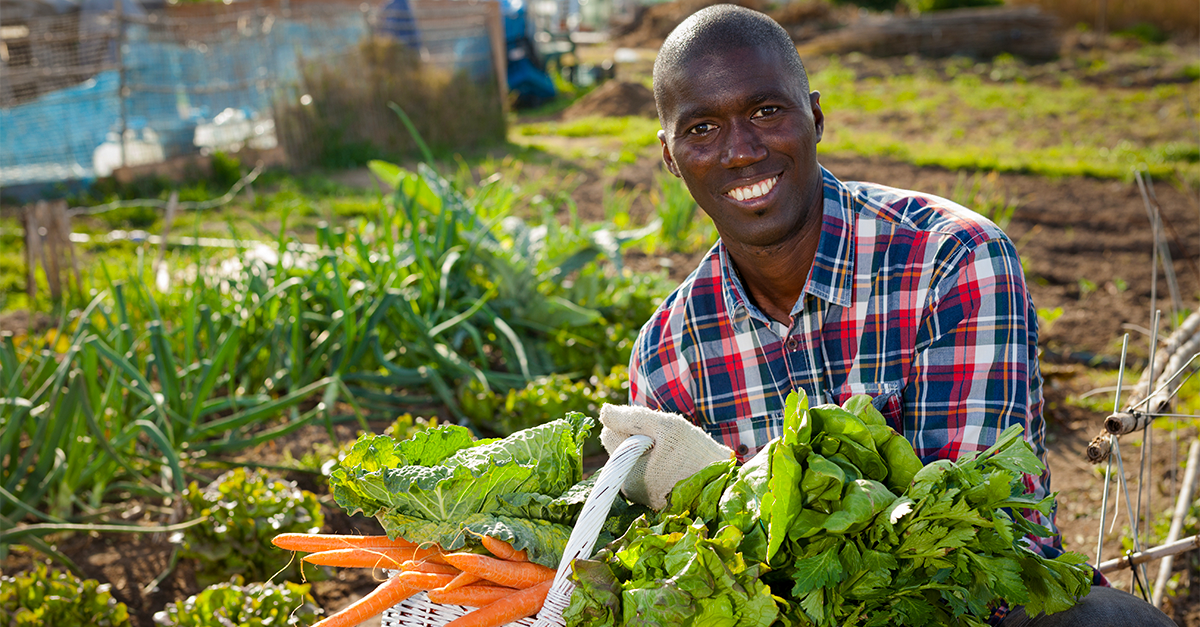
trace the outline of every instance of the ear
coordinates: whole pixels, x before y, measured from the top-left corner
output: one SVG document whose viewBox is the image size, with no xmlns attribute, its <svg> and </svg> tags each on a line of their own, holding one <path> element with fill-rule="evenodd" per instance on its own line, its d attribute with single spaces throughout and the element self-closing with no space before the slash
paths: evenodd
<svg viewBox="0 0 1200 627">
<path fill-rule="evenodd" d="M 809 96 L 814 120 L 816 142 L 819 143 L 822 139 L 824 127 L 824 118 L 822 110 L 819 103 L 820 97 L 819 91 L 812 91 Z"/>
<path fill-rule="evenodd" d="M 668 171 L 677 178 L 681 178 L 681 175 L 670 151 L 665 130 L 659 130 L 657 136 L 660 142 L 662 149 L 662 155 L 664 163 Z"/>
</svg>

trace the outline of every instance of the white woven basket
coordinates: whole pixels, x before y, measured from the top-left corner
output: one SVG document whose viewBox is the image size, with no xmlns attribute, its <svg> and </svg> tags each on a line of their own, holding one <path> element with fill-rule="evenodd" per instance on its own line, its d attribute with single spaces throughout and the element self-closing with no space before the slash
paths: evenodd
<svg viewBox="0 0 1200 627">
<path fill-rule="evenodd" d="M 653 439 L 642 435 L 634 435 L 623 442 L 612 454 L 603 468 L 571 534 L 553 584 L 542 609 L 536 618 L 523 619 L 509 624 L 532 627 L 565 627 L 563 612 L 568 606 L 574 585 L 568 579 L 571 562 L 580 557 L 590 557 L 600 530 L 628 474 L 638 460 L 653 444 Z M 438 604 L 429 601 L 425 593 L 420 593 L 384 611 L 381 627 L 440 627 L 474 609 L 462 606 Z"/>
</svg>

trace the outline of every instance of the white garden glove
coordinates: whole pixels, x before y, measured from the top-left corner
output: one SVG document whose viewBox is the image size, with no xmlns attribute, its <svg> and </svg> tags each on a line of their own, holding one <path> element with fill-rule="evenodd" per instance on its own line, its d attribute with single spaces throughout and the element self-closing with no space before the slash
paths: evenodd
<svg viewBox="0 0 1200 627">
<path fill-rule="evenodd" d="M 733 457 L 733 451 L 715 441 L 704 431 L 679 415 L 661 412 L 638 406 L 603 404 L 599 415 L 602 425 L 601 442 L 610 454 L 627 438 L 636 434 L 646 435 L 654 440 L 653 446 L 630 471 L 622 491 L 630 500 L 647 505 L 656 511 L 667 507 L 669 494 L 677 482 L 689 477 L 713 462 L 727 460 Z"/>
</svg>

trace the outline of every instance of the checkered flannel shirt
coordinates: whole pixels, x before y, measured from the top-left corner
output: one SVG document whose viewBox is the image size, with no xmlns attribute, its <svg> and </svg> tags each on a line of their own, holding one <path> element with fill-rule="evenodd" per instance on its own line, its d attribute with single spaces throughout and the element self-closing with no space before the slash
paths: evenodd
<svg viewBox="0 0 1200 627">
<path fill-rule="evenodd" d="M 683 415 L 734 450 L 743 462 L 780 433 L 785 396 L 793 389 L 804 389 L 813 405 L 843 402 L 853 395 L 869 394 L 892 427 L 907 437 L 924 463 L 986 449 L 1008 425 L 1021 424 L 1035 453 L 1045 462 L 1042 384 L 1037 358 L 1037 320 L 1015 248 L 1003 231 L 986 219 L 944 198 L 861 182 L 841 182 L 824 168 L 824 221 L 815 260 L 803 294 L 791 311 L 791 325 L 771 319 L 751 302 L 720 240 L 697 269 L 667 298 L 641 330 L 630 362 L 630 403 Z M 1027 487 L 1039 498 L 1049 493 L 1049 470 L 1039 477 L 1026 476 Z M 1050 557 L 1062 551 L 1058 534 L 1031 547 Z M 1053 520 L 1035 512 L 1027 515 L 1054 530 Z"/>
</svg>

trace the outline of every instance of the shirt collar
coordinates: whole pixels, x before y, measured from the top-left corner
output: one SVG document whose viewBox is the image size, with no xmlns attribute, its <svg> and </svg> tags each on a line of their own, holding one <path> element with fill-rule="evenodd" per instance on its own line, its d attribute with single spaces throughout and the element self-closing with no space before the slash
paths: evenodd
<svg viewBox="0 0 1200 627">
<path fill-rule="evenodd" d="M 793 318 L 804 309 L 805 295 L 810 295 L 842 307 L 849 307 L 852 301 L 854 261 L 854 228 L 852 212 L 853 195 L 837 178 L 822 166 L 823 184 L 823 223 L 817 250 L 804 292 L 791 311 Z M 734 268 L 723 242 L 718 242 L 718 249 L 723 297 L 736 329 L 740 331 L 748 318 L 754 317 L 769 325 L 771 320 L 749 300 L 740 277 Z"/>
</svg>

